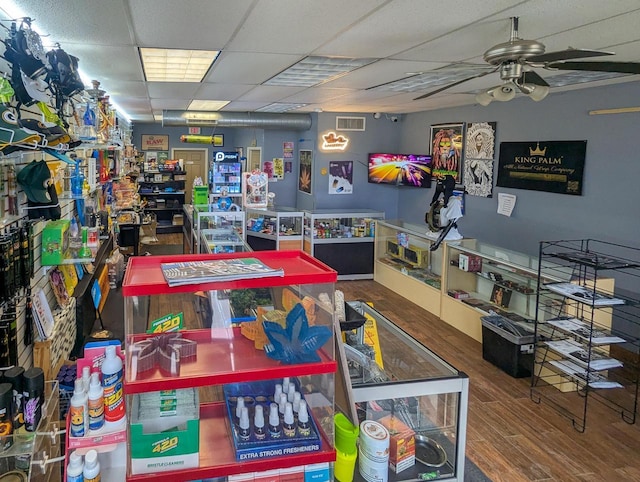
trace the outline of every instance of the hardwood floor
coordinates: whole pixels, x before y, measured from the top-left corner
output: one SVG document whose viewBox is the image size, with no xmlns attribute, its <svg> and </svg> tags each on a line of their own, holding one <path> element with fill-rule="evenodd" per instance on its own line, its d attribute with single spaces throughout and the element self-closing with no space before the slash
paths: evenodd
<svg viewBox="0 0 640 482">
<path fill-rule="evenodd" d="M 580 433 L 573 429 L 571 421 L 543 402 L 537 405 L 529 396 L 529 378 L 513 378 L 482 358 L 482 345 L 443 322 L 438 318 L 374 281 L 339 281 L 335 287 L 345 292 L 345 300 L 363 300 L 372 302 L 375 308 L 420 342 L 470 377 L 470 388 L 466 454 L 493 482 L 549 481 L 600 481 L 613 482 L 640 481 L 640 421 L 633 425 L 626 424 L 613 410 L 593 400 L 589 401 L 586 432 Z"/>
</svg>

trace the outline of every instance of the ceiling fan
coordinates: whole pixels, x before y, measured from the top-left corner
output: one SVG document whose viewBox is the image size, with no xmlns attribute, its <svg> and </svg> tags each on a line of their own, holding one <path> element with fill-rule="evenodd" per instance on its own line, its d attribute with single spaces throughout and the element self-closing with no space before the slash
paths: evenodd
<svg viewBox="0 0 640 482">
<path fill-rule="evenodd" d="M 577 62 L 571 60 L 612 55 L 615 53 L 603 51 L 571 48 L 559 51 L 545 52 L 545 45 L 538 41 L 521 39 L 518 35 L 518 17 L 511 17 L 511 29 L 510 40 L 493 46 L 484 53 L 483 58 L 489 64 L 488 69 L 444 86 L 414 99 L 418 100 L 426 98 L 463 83 L 492 73 L 499 72 L 502 83 L 479 94 L 476 99 L 481 105 L 488 105 L 492 100 L 505 101 L 511 100 L 518 91 L 528 95 L 532 100 L 539 101 L 545 98 L 549 91 L 549 84 L 532 69 L 538 68 L 554 71 L 558 70 L 606 72 L 630 74 L 640 74 L 640 62 L 595 61 Z"/>
</svg>

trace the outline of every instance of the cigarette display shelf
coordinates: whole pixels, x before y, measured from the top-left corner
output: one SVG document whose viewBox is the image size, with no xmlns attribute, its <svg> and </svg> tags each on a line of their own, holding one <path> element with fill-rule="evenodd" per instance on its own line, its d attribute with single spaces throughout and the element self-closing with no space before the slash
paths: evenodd
<svg viewBox="0 0 640 482">
<path fill-rule="evenodd" d="M 377 220 L 375 230 L 375 251 L 374 280 L 418 305 L 433 314 L 440 316 L 443 249 L 432 251 L 430 249 L 434 241 L 427 234 L 428 228 L 425 224 L 423 227 L 398 220 Z"/>
<path fill-rule="evenodd" d="M 531 386 L 531 399 L 537 402 L 545 401 L 571 420 L 573 427 L 580 432 L 586 431 L 588 409 L 593 400 L 600 402 L 611 409 L 629 424 L 636 423 L 640 374 L 640 294 L 637 281 L 640 274 L 640 248 L 591 239 L 540 242 L 539 251 L 540 260 L 537 291 L 535 360 Z M 563 282 L 549 282 L 549 278 L 564 278 Z"/>
<path fill-rule="evenodd" d="M 441 319 L 482 343 L 482 317 L 491 314 L 501 315 L 513 323 L 533 333 L 536 308 L 536 298 L 538 279 L 538 258 L 485 243 L 475 239 L 465 239 L 446 243 L 443 269 L 444 273 L 442 286 Z M 544 282 L 556 282 L 566 280 L 568 273 L 559 272 L 544 276 Z"/>
<path fill-rule="evenodd" d="M 320 300 L 333 300 L 336 272 L 318 260 L 301 251 L 263 251 L 259 252 L 141 257 L 131 258 L 123 283 L 125 315 L 125 344 L 127 356 L 124 389 L 129 407 L 137 394 L 167 390 L 199 387 L 211 396 L 200 400 L 199 443 L 199 462 L 197 466 L 153 473 L 127 473 L 127 481 L 158 479 L 159 475 L 173 481 L 187 481 L 335 461 L 333 417 L 334 378 L 337 367 L 334 355 L 334 327 L 332 306 Z M 186 307 L 195 305 L 204 296 L 215 296 L 224 301 L 223 292 L 266 287 L 272 293 L 274 308 L 286 311 L 292 299 L 304 299 L 314 307 L 312 312 L 313 326 L 322 329 L 329 338 L 317 351 L 318 359 L 287 364 L 270 358 L 242 333 L 242 327 L 232 327 L 231 319 L 225 318 L 224 310 L 214 312 L 210 319 L 202 321 L 209 329 L 188 329 L 180 331 L 182 338 L 196 342 L 196 358 L 180 363 L 178 376 L 170 376 L 156 368 L 142 376 L 132 371 L 137 362 L 132 362 L 134 344 L 152 335 L 146 334 L 148 324 L 157 317 L 158 312 L 172 306 L 185 308 L 185 318 L 201 316 L 197 311 L 188 311 Z M 319 430 L 321 442 L 319 451 L 255 458 L 238 463 L 222 388 L 229 384 L 250 384 L 256 382 L 279 380 L 285 377 L 297 380 L 303 398 L 315 400 L 309 404 L 310 412 Z M 233 280 L 169 287 L 162 274 L 161 263 L 232 259 L 236 258 L 255 258 L 271 268 L 283 268 L 284 276 Z M 194 326 L 196 319 L 185 319 L 185 325 Z"/>
</svg>

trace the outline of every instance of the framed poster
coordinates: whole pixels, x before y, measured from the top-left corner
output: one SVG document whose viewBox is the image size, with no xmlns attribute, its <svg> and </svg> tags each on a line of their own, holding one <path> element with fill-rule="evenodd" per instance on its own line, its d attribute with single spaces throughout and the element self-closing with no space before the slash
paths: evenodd
<svg viewBox="0 0 640 482">
<path fill-rule="evenodd" d="M 578 141 L 549 141 L 527 142 L 501 142 L 500 147 L 497 186 L 520 189 L 543 191 L 562 194 L 581 195 L 587 140 Z"/>
<path fill-rule="evenodd" d="M 224 145 L 224 135 L 222 134 L 214 134 L 212 137 L 212 143 L 214 147 L 223 147 Z"/>
<path fill-rule="evenodd" d="M 298 190 L 305 193 L 310 194 L 312 193 L 312 164 L 313 152 L 312 150 L 300 149 L 299 152 L 299 177 Z"/>
<path fill-rule="evenodd" d="M 464 123 L 455 123 L 453 124 L 440 124 L 431 126 L 430 142 L 432 159 L 432 177 L 438 179 L 448 175 L 455 177 L 456 184 L 461 184 L 462 180 L 462 164 L 464 144 Z"/>
<path fill-rule="evenodd" d="M 353 161 L 331 161 L 329 164 L 329 194 L 353 194 Z"/>
<path fill-rule="evenodd" d="M 141 135 L 141 149 L 147 151 L 147 150 L 162 151 L 169 151 L 169 135 Z"/>
<path fill-rule="evenodd" d="M 478 123 L 468 123 L 466 127 L 466 137 L 463 168 L 463 180 L 466 194 L 482 197 L 492 197 L 495 147 L 496 122 L 480 122 Z"/>
</svg>

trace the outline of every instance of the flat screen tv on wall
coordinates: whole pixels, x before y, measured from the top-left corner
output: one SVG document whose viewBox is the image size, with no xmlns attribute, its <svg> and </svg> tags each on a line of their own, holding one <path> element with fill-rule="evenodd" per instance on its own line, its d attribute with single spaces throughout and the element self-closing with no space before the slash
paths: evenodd
<svg viewBox="0 0 640 482">
<path fill-rule="evenodd" d="M 431 181 L 431 166 L 432 158 L 428 155 L 406 154 L 376 153 L 370 153 L 368 157 L 368 180 L 370 183 L 387 184 L 402 186 L 420 187 L 425 188 L 430 187 Z"/>
</svg>

